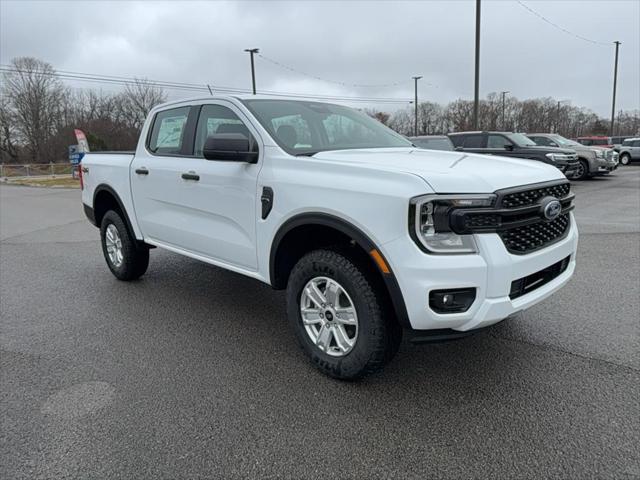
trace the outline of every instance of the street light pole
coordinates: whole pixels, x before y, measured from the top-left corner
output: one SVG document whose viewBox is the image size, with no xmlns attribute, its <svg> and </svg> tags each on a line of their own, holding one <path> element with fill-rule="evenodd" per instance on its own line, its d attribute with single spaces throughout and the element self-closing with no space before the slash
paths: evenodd
<svg viewBox="0 0 640 480">
<path fill-rule="evenodd" d="M 249 53 L 250 55 L 251 67 L 252 85 L 252 89 L 253 95 L 256 95 L 255 69 L 254 64 L 254 54 L 259 53 L 259 49 L 258 48 L 255 48 L 251 49 L 245 49 L 244 51 Z"/>
<path fill-rule="evenodd" d="M 511 93 L 508 91 L 503 91 L 501 92 L 502 98 L 502 130 L 504 131 L 506 130 L 505 125 L 505 98 L 506 94 Z"/>
<path fill-rule="evenodd" d="M 615 51 L 614 74 L 613 91 L 612 104 L 612 108 L 610 128 L 610 135 L 613 136 L 614 134 L 615 109 L 616 96 L 617 82 L 618 58 L 620 41 L 615 41 Z"/>
<path fill-rule="evenodd" d="M 479 77 L 480 55 L 480 34 L 481 12 L 481 0 L 476 0 L 476 20 L 475 43 L 475 73 L 474 96 L 473 123 L 474 129 L 478 130 L 479 100 Z"/>
<path fill-rule="evenodd" d="M 555 132 L 553 133 L 559 133 L 560 119 L 560 108 L 562 103 L 566 103 L 570 100 L 561 100 L 557 102 L 556 116 L 555 123 Z"/>
<path fill-rule="evenodd" d="M 422 78 L 422 76 L 415 76 L 411 78 L 415 79 L 414 80 L 415 86 L 414 110 L 414 136 L 418 136 L 418 88 L 417 83 L 418 85 L 418 80 Z"/>
</svg>

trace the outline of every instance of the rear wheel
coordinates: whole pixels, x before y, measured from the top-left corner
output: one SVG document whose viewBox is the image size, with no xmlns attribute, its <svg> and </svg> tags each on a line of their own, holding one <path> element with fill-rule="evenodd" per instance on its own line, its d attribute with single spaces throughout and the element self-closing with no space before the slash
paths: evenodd
<svg viewBox="0 0 640 480">
<path fill-rule="evenodd" d="M 106 261 L 112 273 L 120 280 L 128 281 L 137 279 L 145 273 L 148 267 L 149 259 L 149 248 L 137 241 L 130 233 L 119 212 L 110 209 L 103 217 L 100 228 L 102 249 Z"/>
<path fill-rule="evenodd" d="M 347 380 L 357 379 L 381 369 L 397 351 L 401 340 L 401 331 L 383 307 L 381 297 L 367 278 L 365 271 L 345 255 L 331 250 L 315 250 L 302 257 L 291 272 L 287 288 L 287 313 L 301 347 L 314 365 L 323 372 L 335 378 Z"/>
<path fill-rule="evenodd" d="M 620 164 L 624 165 L 628 165 L 630 163 L 631 159 L 630 155 L 627 153 L 621 155 L 619 160 Z"/>
</svg>

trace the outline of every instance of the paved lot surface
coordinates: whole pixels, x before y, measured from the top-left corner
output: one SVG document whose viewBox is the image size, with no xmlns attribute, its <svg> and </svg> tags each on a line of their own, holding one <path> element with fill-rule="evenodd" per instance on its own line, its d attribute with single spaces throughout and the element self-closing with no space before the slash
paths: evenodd
<svg viewBox="0 0 640 480">
<path fill-rule="evenodd" d="M 326 378 L 309 366 L 297 348 L 284 316 L 284 296 L 255 281 L 155 249 L 149 271 L 141 281 L 128 284 L 116 281 L 104 264 L 96 231 L 82 217 L 78 191 L 0 186 L 0 328 L 0 478 L 199 478 L 203 477 L 374 478 L 640 478 L 640 167 L 625 167 L 612 176 L 575 184 L 580 231 L 579 266 L 573 281 L 559 294 L 488 332 L 457 342 L 427 346 L 404 344 L 397 358 L 383 373 L 359 383 L 343 383 Z"/>
</svg>

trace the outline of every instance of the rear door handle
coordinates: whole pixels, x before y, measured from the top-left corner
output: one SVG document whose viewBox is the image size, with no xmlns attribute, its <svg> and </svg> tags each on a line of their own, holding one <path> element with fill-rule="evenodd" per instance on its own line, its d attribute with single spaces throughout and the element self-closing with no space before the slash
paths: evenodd
<svg viewBox="0 0 640 480">
<path fill-rule="evenodd" d="M 181 177 L 186 180 L 199 181 L 200 177 L 199 175 L 194 173 L 195 172 L 185 172 L 187 173 L 182 173 Z"/>
<path fill-rule="evenodd" d="M 145 167 L 140 167 L 142 168 L 137 168 L 135 171 L 136 174 L 141 175 L 147 175 L 149 174 L 149 170 Z"/>
</svg>

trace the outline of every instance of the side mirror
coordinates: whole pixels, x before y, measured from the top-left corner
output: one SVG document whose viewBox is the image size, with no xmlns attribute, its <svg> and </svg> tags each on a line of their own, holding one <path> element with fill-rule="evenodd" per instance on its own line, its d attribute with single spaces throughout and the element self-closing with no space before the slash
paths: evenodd
<svg viewBox="0 0 640 480">
<path fill-rule="evenodd" d="M 229 161 L 256 163 L 258 159 L 258 151 L 250 151 L 250 140 L 244 135 L 240 133 L 222 133 L 209 136 L 206 141 L 203 150 L 203 155 L 206 160 Z"/>
<path fill-rule="evenodd" d="M 463 147 L 461 146 L 457 146 L 453 149 L 456 151 L 464 151 Z"/>
<path fill-rule="evenodd" d="M 553 147 L 559 147 L 559 145 L 558 144 L 554 142 L 550 142 L 550 146 Z"/>
<path fill-rule="evenodd" d="M 504 147 L 505 150 L 509 151 L 513 151 L 514 149 L 514 145 L 512 144 L 505 144 Z"/>
</svg>

